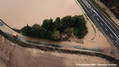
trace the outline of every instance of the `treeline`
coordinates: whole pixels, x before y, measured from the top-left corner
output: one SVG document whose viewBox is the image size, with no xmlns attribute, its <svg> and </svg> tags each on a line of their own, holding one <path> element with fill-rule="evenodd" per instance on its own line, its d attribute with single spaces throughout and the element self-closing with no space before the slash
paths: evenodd
<svg viewBox="0 0 119 67">
<path fill-rule="evenodd" d="M 67 16 L 62 18 L 61 20 L 60 17 L 57 17 L 54 22 L 52 19 L 48 19 L 44 20 L 42 25 L 36 24 L 35 24 L 32 26 L 26 25 L 28 26 L 23 27 L 21 30 L 22 34 L 28 36 L 37 38 L 41 38 L 46 39 L 55 40 L 57 41 L 62 40 L 63 36 L 62 38 L 62 34 L 65 34 L 69 36 L 73 34 L 77 36 L 78 38 L 82 38 L 86 35 L 88 31 L 86 25 L 86 21 L 83 16 L 84 15 L 78 15 L 71 17 L 72 16 Z"/>
<path fill-rule="evenodd" d="M 115 16 L 119 19 L 119 0 L 99 0 L 106 5 L 110 10 L 111 11 L 113 12 Z"/>
</svg>

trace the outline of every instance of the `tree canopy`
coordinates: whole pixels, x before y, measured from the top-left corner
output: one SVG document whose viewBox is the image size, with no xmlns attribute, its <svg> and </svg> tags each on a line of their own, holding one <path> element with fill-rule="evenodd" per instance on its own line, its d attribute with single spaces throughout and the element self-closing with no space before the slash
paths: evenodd
<svg viewBox="0 0 119 67">
<path fill-rule="evenodd" d="M 32 25 L 34 26 L 28 26 L 30 25 L 24 26 L 21 30 L 23 35 L 37 38 L 41 38 L 53 40 L 60 41 L 62 39 L 62 35 L 63 33 L 69 35 L 73 34 L 77 36 L 78 38 L 82 38 L 86 35 L 88 31 L 86 25 L 86 21 L 83 16 L 84 15 L 78 15 L 74 16 L 66 16 L 61 19 L 60 17 L 57 17 L 54 22 L 52 19 L 48 19 L 44 20 L 42 25 L 36 24 Z"/>
</svg>

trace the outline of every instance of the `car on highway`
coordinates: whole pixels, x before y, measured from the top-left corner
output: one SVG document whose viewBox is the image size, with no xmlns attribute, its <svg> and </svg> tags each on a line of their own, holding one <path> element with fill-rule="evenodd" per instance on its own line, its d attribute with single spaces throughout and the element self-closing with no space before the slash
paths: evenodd
<svg viewBox="0 0 119 67">
<path fill-rule="evenodd" d="M 14 34 L 12 35 L 14 38 L 18 38 L 18 34 Z"/>
</svg>

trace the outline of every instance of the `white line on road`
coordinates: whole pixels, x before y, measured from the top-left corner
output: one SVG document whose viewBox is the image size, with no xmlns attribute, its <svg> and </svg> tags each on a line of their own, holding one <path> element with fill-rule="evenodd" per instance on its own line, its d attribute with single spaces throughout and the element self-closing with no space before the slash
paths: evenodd
<svg viewBox="0 0 119 67">
<path fill-rule="evenodd" d="M 91 4 L 90 7 L 92 5 L 98 12 L 100 11 L 95 8 L 97 7 L 94 7 L 90 1 L 86 0 L 88 3 L 89 4 L 90 3 Z"/>
<path fill-rule="evenodd" d="M 93 10 L 105 24 L 114 35 L 119 41 L 119 38 L 113 31 L 107 24 L 102 18 L 101 16 L 100 18 L 100 15 L 94 10 Z M 83 5 L 82 2 L 81 4 Z M 89 2 L 90 2 L 90 1 L 89 0 Z M 90 6 L 91 6 L 91 5 L 90 4 Z M 85 6 L 84 5 L 84 7 L 85 7 Z M 95 7 L 94 6 L 94 8 L 95 8 Z M 86 8 L 86 10 L 87 10 L 87 9 Z M 96 8 L 96 10 L 97 10 L 97 9 Z"/>
<path fill-rule="evenodd" d="M 102 22 L 101 25 L 103 26 Z"/>
<path fill-rule="evenodd" d="M 113 37 L 111 34 L 109 35 L 112 37 Z"/>
<path fill-rule="evenodd" d="M 81 2 L 80 2 L 85 8 L 88 13 L 90 13 L 86 8 L 84 4 Z"/>
<path fill-rule="evenodd" d="M 96 19 L 99 21 L 99 18 Z"/>
<path fill-rule="evenodd" d="M 89 11 L 92 12 L 92 10 Z"/>
<path fill-rule="evenodd" d="M 91 4 L 93 7 L 94 8 L 99 12 L 99 10 L 88 0 L 86 1 Z M 109 26 L 110 24 L 112 28 L 116 31 L 114 27 L 106 20 L 108 19 L 104 19 L 108 22 Z M 103 15 L 101 16 L 104 18 L 105 18 Z M 117 37 L 118 38 L 119 40 L 119 37 Z"/>
<path fill-rule="evenodd" d="M 104 29 L 107 31 L 108 31 L 106 28 Z"/>
<path fill-rule="evenodd" d="M 118 39 L 117 41 L 119 41 Z"/>
<path fill-rule="evenodd" d="M 119 44 L 116 40 L 114 41 L 118 44 Z"/>
<path fill-rule="evenodd" d="M 115 36 L 119 39 L 119 38 L 112 30 L 105 22 L 95 10 L 94 11 L 101 19 L 110 30 Z"/>
<path fill-rule="evenodd" d="M 94 18 L 93 16 L 92 18 L 94 21 L 99 27 L 104 34 L 103 28 L 102 30 L 102 26 L 101 28 L 100 26 Z"/>
</svg>

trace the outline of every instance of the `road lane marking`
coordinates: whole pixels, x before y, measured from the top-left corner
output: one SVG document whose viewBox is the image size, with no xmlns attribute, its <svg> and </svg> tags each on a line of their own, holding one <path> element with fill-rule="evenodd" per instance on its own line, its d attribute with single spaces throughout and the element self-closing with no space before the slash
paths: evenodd
<svg viewBox="0 0 119 67">
<path fill-rule="evenodd" d="M 98 13 L 100 11 L 88 0 L 86 0 L 88 3 L 89 4 L 94 8 L 95 8 L 95 11 L 96 9 Z M 106 20 L 108 19 L 105 19 L 111 27 L 116 31 L 118 30 L 115 30 L 115 28 L 109 23 L 110 22 Z M 101 16 L 104 18 L 105 18 L 103 15 Z M 119 37 L 118 38 L 119 40 Z"/>
<path fill-rule="evenodd" d="M 90 10 L 92 8 L 90 4 L 86 1 L 84 3 L 84 0 L 81 1 L 85 4 L 86 4 L 86 5 Z"/>
<path fill-rule="evenodd" d="M 100 11 L 95 8 L 97 7 L 94 7 L 94 6 L 89 0 L 85 0 L 88 2 L 89 5 L 89 2 L 91 7 L 92 5 L 98 12 Z"/>
<path fill-rule="evenodd" d="M 103 26 L 102 22 L 101 25 Z"/>
<path fill-rule="evenodd" d="M 110 30 L 115 36 L 119 39 L 119 38 L 112 30 L 105 22 L 95 10 L 94 11 L 101 19 Z"/>
<path fill-rule="evenodd" d="M 100 28 L 100 26 L 94 18 L 93 16 L 92 18 L 97 25 L 98 25 L 102 32 L 103 33 L 105 32 L 103 31 L 101 26 Z"/>
<path fill-rule="evenodd" d="M 92 7 L 95 8 L 95 10 L 93 10 L 97 14 L 97 16 L 99 16 L 100 19 L 102 20 L 106 25 L 109 28 L 109 31 L 111 31 L 113 35 L 114 34 L 114 37 L 118 38 L 116 40 L 117 40 L 116 43 L 119 45 L 119 37 L 117 36 L 118 34 L 117 34 L 113 31 L 113 26 L 109 23 L 109 21 L 107 21 L 107 19 L 104 18 L 104 16 L 101 17 L 101 16 L 99 16 L 99 14 L 97 12 L 99 12 L 96 7 L 92 6 L 92 4 L 91 4 Z M 107 24 L 111 25 L 111 26 L 108 26 Z M 95 11 L 96 9 L 97 11 Z M 103 17 L 104 19 L 102 19 Z M 114 29 L 116 31 L 115 28 Z M 90 3 L 90 0 L 89 3 Z M 106 20 L 106 22 L 105 21 Z M 106 23 L 106 22 L 108 22 Z M 114 42 L 114 41 L 112 40 Z M 88 1 L 88 0 L 87 0 Z M 112 28 L 112 29 L 111 29 Z"/>
<path fill-rule="evenodd" d="M 109 23 L 109 20 L 108 22 L 107 19 L 104 20 L 107 21 L 109 25 L 116 31 L 118 31 L 112 26 L 113 25 Z M 104 18 L 105 18 L 103 15 L 100 15 Z"/>
<path fill-rule="evenodd" d="M 119 41 L 119 38 L 112 30 L 106 23 L 100 16 L 95 10 L 93 10 L 99 17 L 106 25 L 109 29 L 116 37 Z M 82 3 L 81 1 L 81 4 L 85 7 Z M 94 8 L 97 10 L 95 7 Z M 87 10 L 86 7 L 85 9 Z M 90 1 L 89 0 L 89 2 L 90 2 Z"/>
<path fill-rule="evenodd" d="M 106 28 L 104 29 L 107 31 L 108 31 Z"/>
<path fill-rule="evenodd" d="M 96 19 L 99 21 L 99 18 Z"/>
<path fill-rule="evenodd" d="M 97 14 L 93 14 L 94 17 L 98 15 Z M 96 17 L 96 19 L 97 19 L 97 18 Z"/>
<path fill-rule="evenodd" d="M 92 12 L 92 10 L 89 11 Z"/>
<path fill-rule="evenodd" d="M 113 37 L 111 34 L 109 35 L 112 37 Z"/>
<path fill-rule="evenodd" d="M 118 44 L 119 44 L 116 40 L 114 41 Z"/>
<path fill-rule="evenodd" d="M 81 2 L 80 2 L 85 8 L 88 13 L 90 13 L 87 9 L 85 5 Z"/>
</svg>

